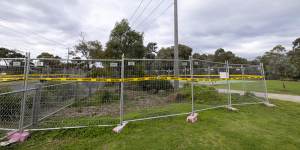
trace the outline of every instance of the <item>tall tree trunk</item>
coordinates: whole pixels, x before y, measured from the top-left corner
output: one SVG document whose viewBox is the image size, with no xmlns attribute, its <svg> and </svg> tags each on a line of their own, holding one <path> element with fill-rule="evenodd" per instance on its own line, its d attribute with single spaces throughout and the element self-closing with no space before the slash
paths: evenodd
<svg viewBox="0 0 300 150">
<path fill-rule="evenodd" d="M 282 85 L 284 89 L 286 88 L 285 83 L 285 82 L 282 78 Z"/>
</svg>

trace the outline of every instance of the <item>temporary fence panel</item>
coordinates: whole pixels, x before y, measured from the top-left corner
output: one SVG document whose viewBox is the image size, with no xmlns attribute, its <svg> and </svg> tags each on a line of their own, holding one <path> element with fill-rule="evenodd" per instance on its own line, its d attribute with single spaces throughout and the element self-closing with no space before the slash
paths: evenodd
<svg viewBox="0 0 300 150">
<path fill-rule="evenodd" d="M 22 102 L 24 98 L 24 97 L 28 97 L 25 95 L 24 84 L 24 73 L 26 65 L 26 59 L 24 58 L 0 58 L 0 130 L 2 130 L 2 132 L 0 132 L 0 137 L 4 136 L 5 132 L 8 131 L 15 130 L 20 128 L 20 121 L 24 122 L 24 124 L 28 125 L 28 119 L 21 118 L 22 107 Z M 26 107 L 28 103 L 26 101 L 24 107 Z M 28 93 L 32 92 L 28 89 Z M 23 116 L 26 115 L 25 113 Z"/>
<path fill-rule="evenodd" d="M 57 59 L 30 59 L 28 54 L 27 59 L 23 58 L 17 59 L 1 59 L 0 77 L 0 134 L 7 130 L 21 130 L 25 129 L 38 130 L 44 130 L 64 128 L 72 128 L 94 126 L 114 126 L 125 121 L 134 121 L 180 115 L 184 115 L 193 112 L 222 107 L 252 103 L 263 102 L 267 102 L 266 83 L 264 77 L 263 65 L 249 65 L 229 64 L 228 62 L 220 63 L 194 59 L 184 60 L 178 60 L 179 68 L 179 74 L 174 74 L 174 60 L 170 59 L 126 59 L 124 58 L 116 60 L 106 59 L 101 60 Z M 174 83 L 179 81 L 179 85 Z"/>
<path fill-rule="evenodd" d="M 180 78 L 184 79 L 188 76 L 189 78 L 189 67 L 190 69 L 189 61 L 181 60 L 179 62 L 179 73 L 178 77 L 174 76 L 174 60 L 133 59 L 125 59 L 124 64 L 124 68 L 125 72 L 124 76 L 125 80 L 128 79 L 132 79 L 131 81 L 125 82 L 124 91 L 124 119 L 127 121 L 131 121 L 147 119 L 151 118 L 162 117 L 174 114 L 182 113 L 191 111 L 191 101 L 190 97 L 186 97 L 181 94 L 184 91 L 180 91 L 184 85 L 180 82 L 179 87 L 175 87 L 174 82 L 180 80 Z"/>
<path fill-rule="evenodd" d="M 251 76 L 249 79 L 249 77 L 245 79 L 245 82 L 248 83 L 244 85 L 246 93 L 249 93 L 249 96 L 253 97 L 259 101 L 263 102 L 267 102 L 268 101 L 266 95 L 267 97 L 267 91 L 265 83 L 264 70 L 262 66 L 262 64 L 258 65 L 243 65 L 245 74 Z"/>
<path fill-rule="evenodd" d="M 120 82 L 114 82 L 113 79 L 119 79 L 121 74 L 121 61 L 117 60 L 59 60 L 37 59 L 36 62 L 43 62 L 41 63 L 35 63 L 41 65 L 34 68 L 33 78 L 38 79 L 42 85 L 41 92 L 41 101 L 40 111 L 45 112 L 40 115 L 38 120 L 42 120 L 38 127 L 41 128 L 53 128 L 81 126 L 98 126 L 115 125 L 119 123 L 119 112 L 120 86 Z"/>
<path fill-rule="evenodd" d="M 262 102 L 263 98 L 260 98 L 257 94 L 255 90 L 256 90 L 262 86 L 263 80 L 262 76 L 260 73 L 260 69 L 259 65 L 246 65 L 234 64 L 230 64 L 229 66 L 229 70 L 230 76 L 233 80 L 230 80 L 230 84 L 231 90 L 230 88 L 231 94 L 232 104 L 235 105 L 250 103 L 258 103 Z"/>
<path fill-rule="evenodd" d="M 225 63 L 219 63 L 213 62 L 194 59 L 193 62 L 193 77 L 195 82 L 194 85 L 194 96 L 195 108 L 194 108 L 196 111 L 211 108 L 219 107 L 223 107 L 228 104 L 228 93 L 227 89 L 228 87 L 226 65 Z M 223 88 L 219 88 L 219 86 L 224 86 Z"/>
<path fill-rule="evenodd" d="M 21 103 L 24 92 L 24 90 L 20 90 L 22 91 L 17 91 L 2 93 L 0 95 L 0 119 L 1 117 L 0 124 L 1 125 L 0 128 L 3 130 L 9 130 L 18 129 L 19 127 L 20 116 L 21 108 Z"/>
</svg>

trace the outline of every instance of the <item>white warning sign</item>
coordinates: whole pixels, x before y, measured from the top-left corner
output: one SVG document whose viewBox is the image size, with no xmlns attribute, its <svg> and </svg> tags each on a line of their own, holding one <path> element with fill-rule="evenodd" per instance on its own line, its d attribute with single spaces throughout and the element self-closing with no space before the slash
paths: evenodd
<svg viewBox="0 0 300 150">
<path fill-rule="evenodd" d="M 135 64 L 135 62 L 128 62 L 128 66 L 134 66 Z"/>
<path fill-rule="evenodd" d="M 219 75 L 221 79 L 225 79 L 229 78 L 229 74 L 226 72 L 219 72 Z"/>
<path fill-rule="evenodd" d="M 36 66 L 44 66 L 44 63 L 39 61 L 36 63 Z"/>
<path fill-rule="evenodd" d="M 21 62 L 13 62 L 13 66 L 19 67 L 20 65 L 21 67 Z"/>
<path fill-rule="evenodd" d="M 110 63 L 110 67 L 117 67 L 118 65 L 118 63 Z"/>
</svg>

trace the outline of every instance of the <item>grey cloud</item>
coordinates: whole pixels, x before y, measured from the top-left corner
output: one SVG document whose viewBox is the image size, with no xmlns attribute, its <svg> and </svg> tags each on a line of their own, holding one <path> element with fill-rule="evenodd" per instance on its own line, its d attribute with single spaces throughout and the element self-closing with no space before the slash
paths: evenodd
<svg viewBox="0 0 300 150">
<path fill-rule="evenodd" d="M 20 1 L 14 0 L 12 1 L 2 1 L 0 5 L 4 5 L 6 9 L 1 11 L 1 18 L 5 18 L 6 20 L 10 20 L 14 22 L 22 22 L 26 24 L 31 24 L 36 27 L 41 26 L 45 28 L 51 28 L 61 30 L 72 34 L 76 33 L 81 30 L 79 25 L 80 21 L 75 19 L 79 19 L 73 16 L 69 13 L 65 10 L 75 5 L 76 1 L 62 1 L 57 0 L 53 1 L 44 1 L 34 0 Z"/>
<path fill-rule="evenodd" d="M 190 9 L 188 8 L 182 8 L 181 23 L 181 28 L 180 29 L 183 36 L 182 40 L 191 45 L 197 49 L 215 49 L 219 47 L 231 47 L 232 45 L 239 46 L 236 44 L 230 44 L 239 42 L 243 39 L 248 39 L 248 42 L 255 40 L 255 37 L 263 37 L 268 38 L 268 36 L 273 36 L 296 37 L 299 33 L 300 19 L 297 12 L 300 5 L 300 1 L 296 0 L 285 0 L 287 1 L 279 0 L 280 1 L 262 0 L 243 1 L 233 0 L 223 1 L 211 0 L 213 1 L 196 2 L 199 6 L 195 6 Z M 278 38 L 278 43 L 281 41 Z"/>
<path fill-rule="evenodd" d="M 271 49 L 273 45 L 279 44 L 283 44 L 288 47 L 292 40 L 299 36 L 300 30 L 300 19 L 299 14 L 300 0 L 250 0 L 217 0 L 203 1 L 195 0 L 179 1 L 179 29 L 180 33 L 179 38 L 181 43 L 191 46 L 195 51 L 212 52 L 216 49 L 222 47 L 235 52 L 242 56 L 249 58 L 255 56 L 260 55 L 265 51 Z M 0 9 L 0 21 L 2 17 L 9 22 L 25 24 L 29 26 L 28 32 L 32 31 L 37 32 L 64 43 L 73 44 L 77 41 L 79 32 L 83 31 L 87 33 L 88 39 L 95 40 L 99 40 L 104 44 L 107 42 L 110 30 L 114 27 L 115 22 L 126 16 L 130 16 L 138 5 L 138 1 L 128 0 L 56 0 L 47 1 L 35 0 L 28 0 L 24 1 L 16 0 L 1 0 L 0 4 L 4 9 Z M 173 11 L 171 7 L 164 15 L 159 18 L 151 18 L 142 26 L 134 29 L 138 31 L 145 32 L 145 40 L 148 42 L 153 41 L 158 42 L 162 46 L 168 46 L 173 44 Z M 31 36 L 27 38 L 35 42 L 39 42 L 41 47 L 56 49 L 57 46 L 43 40 Z M 12 41 L 5 41 L 3 35 L 8 36 L 12 39 L 17 35 L 11 32 L 6 32 L 0 26 L 1 42 L 7 45 Z M 141 21 L 159 1 L 153 1 L 149 8 L 141 18 L 137 22 Z M 170 2 L 166 1 L 159 11 L 155 12 L 152 17 L 157 16 Z M 65 55 L 61 49 L 56 54 Z M 19 44 L 22 45 L 22 40 Z"/>
</svg>

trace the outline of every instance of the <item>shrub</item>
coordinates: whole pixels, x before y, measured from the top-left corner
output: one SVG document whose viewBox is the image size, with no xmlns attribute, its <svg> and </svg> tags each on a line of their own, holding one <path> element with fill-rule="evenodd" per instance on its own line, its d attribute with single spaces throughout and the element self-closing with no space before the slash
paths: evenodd
<svg viewBox="0 0 300 150">
<path fill-rule="evenodd" d="M 103 68 L 92 68 L 90 72 L 87 73 L 87 77 L 93 77 L 91 78 L 102 77 L 112 77 L 119 76 L 119 73 L 118 72 L 111 69 Z"/>
<path fill-rule="evenodd" d="M 156 94 L 159 90 L 169 90 L 173 89 L 173 86 L 171 82 L 170 81 L 160 80 L 150 80 L 148 81 L 143 81 L 139 82 L 139 86 L 141 87 L 143 91 L 150 91 L 154 90 Z"/>
<path fill-rule="evenodd" d="M 222 94 L 219 94 L 217 90 L 213 87 L 205 86 L 206 85 L 203 85 L 199 86 L 194 86 L 194 97 L 195 103 L 204 103 L 214 101 L 221 101 L 223 98 Z M 184 85 L 184 86 L 181 90 L 180 88 L 179 94 L 184 98 L 191 99 L 191 89 L 190 85 Z"/>
<path fill-rule="evenodd" d="M 101 103 L 110 103 L 115 100 L 118 100 L 119 95 L 116 94 L 112 92 L 105 90 L 105 91 L 101 93 L 100 97 L 101 101 Z"/>
<path fill-rule="evenodd" d="M 76 101 L 77 102 L 72 105 L 74 107 L 83 107 L 94 106 L 98 106 L 102 104 L 106 104 L 111 103 L 115 101 L 119 100 L 119 93 L 117 92 L 106 90 L 99 90 L 94 93 L 93 93 L 91 97 L 85 97 Z"/>
</svg>

